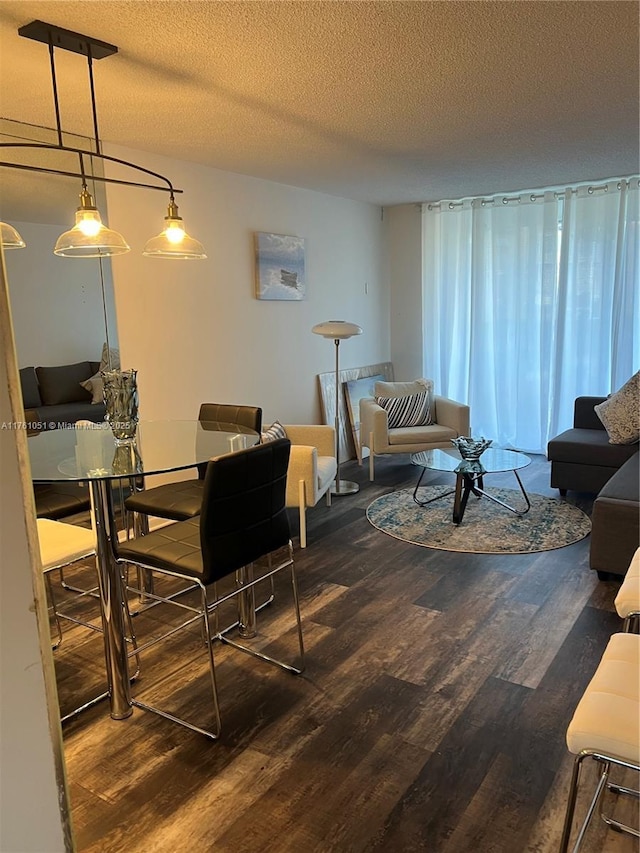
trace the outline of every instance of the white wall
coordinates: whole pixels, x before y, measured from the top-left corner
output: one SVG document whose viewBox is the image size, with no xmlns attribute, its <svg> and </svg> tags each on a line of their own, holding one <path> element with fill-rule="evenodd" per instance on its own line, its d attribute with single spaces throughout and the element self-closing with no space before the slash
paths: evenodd
<svg viewBox="0 0 640 853">
<path fill-rule="evenodd" d="M 382 272 L 382 221 L 379 207 L 130 150 L 110 147 L 107 153 L 134 162 L 165 175 L 186 192 L 176 198 L 188 232 L 204 243 L 209 259 L 202 261 L 175 261 L 146 258 L 140 254 L 147 239 L 160 231 L 168 200 L 163 193 L 108 185 L 109 225 L 120 230 L 132 247 L 132 252 L 112 259 L 117 317 L 123 364 L 139 370 L 140 405 L 142 418 L 195 418 L 201 401 L 230 402 L 263 406 L 265 424 L 277 418 L 285 422 L 319 422 L 320 410 L 316 374 L 334 369 L 334 344 L 311 333 L 312 325 L 328 319 L 345 319 L 363 326 L 363 335 L 344 342 L 340 350 L 341 367 L 354 367 L 389 360 L 388 287 Z M 253 234 L 256 230 L 306 237 L 307 299 L 299 302 L 269 302 L 255 299 Z"/>
<path fill-rule="evenodd" d="M 12 222 L 26 242 L 26 248 L 6 251 L 6 259 L 15 339 L 19 367 L 34 366 L 54 366 L 87 360 L 99 361 L 105 334 L 98 259 L 75 259 L 56 257 L 52 249 L 66 225 L 58 225 Z M 117 343 L 110 262 L 105 260 L 103 266 L 108 303 L 107 307 L 110 324 L 109 335 L 112 347 Z M 67 228 L 73 223 L 73 211 L 70 211 Z"/>
<path fill-rule="evenodd" d="M 422 257 L 422 220 L 420 207 L 414 204 L 384 208 L 387 266 L 390 285 L 390 325 L 391 359 L 394 365 L 394 376 L 399 381 L 406 381 L 423 376 L 429 377 L 428 368 L 423 367 Z"/>
</svg>

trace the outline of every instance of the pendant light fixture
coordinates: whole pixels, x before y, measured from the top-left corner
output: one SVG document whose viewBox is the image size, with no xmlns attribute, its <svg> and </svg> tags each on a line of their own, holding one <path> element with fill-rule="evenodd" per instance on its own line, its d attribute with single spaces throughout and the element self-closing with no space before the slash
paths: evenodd
<svg viewBox="0 0 640 853">
<path fill-rule="evenodd" d="M 76 223 L 73 228 L 63 233 L 58 239 L 54 248 L 54 254 L 65 257 L 82 257 L 87 258 L 111 256 L 128 252 L 130 247 L 119 233 L 108 228 L 102 222 L 101 217 L 85 184 L 80 194 L 80 204 L 75 215 Z"/>
<path fill-rule="evenodd" d="M 104 224 L 87 185 L 88 181 L 117 184 L 169 193 L 169 207 L 164 232 L 148 241 L 143 252 L 144 256 L 183 259 L 202 259 L 207 257 L 203 247 L 198 241 L 187 235 L 175 201 L 175 194 L 182 193 L 166 177 L 129 161 L 103 154 L 99 135 L 93 75 L 93 60 L 102 59 L 118 52 L 116 46 L 40 21 L 34 21 L 18 29 L 19 35 L 48 45 L 58 141 L 57 145 L 40 143 L 0 143 L 0 150 L 9 149 L 58 151 L 76 154 L 79 159 L 79 172 L 20 163 L 0 162 L 0 166 L 79 178 L 81 182 L 80 204 L 75 215 L 76 225 L 60 236 L 53 251 L 56 255 L 74 258 L 100 258 L 124 253 L 131 250 L 124 237 Z M 64 145 L 61 126 L 55 65 L 55 48 L 83 55 L 87 58 L 94 131 L 95 151 L 89 151 Z M 106 162 L 115 163 L 156 179 L 163 184 L 107 177 L 85 169 L 85 158 Z M 16 231 L 5 223 L 1 223 L 4 248 L 19 248 L 25 245 Z"/>
<path fill-rule="evenodd" d="M 5 250 L 9 249 L 24 248 L 26 245 L 23 239 L 16 229 L 9 224 L 4 222 L 0 222 L 0 238 L 2 245 Z"/>
<path fill-rule="evenodd" d="M 165 218 L 165 227 L 159 235 L 151 239 L 146 244 L 142 255 L 149 257 L 184 259 L 202 259 L 206 257 L 202 244 L 187 234 L 185 230 L 183 221 L 178 212 L 178 207 L 172 194 L 168 208 L 168 214 Z"/>
</svg>

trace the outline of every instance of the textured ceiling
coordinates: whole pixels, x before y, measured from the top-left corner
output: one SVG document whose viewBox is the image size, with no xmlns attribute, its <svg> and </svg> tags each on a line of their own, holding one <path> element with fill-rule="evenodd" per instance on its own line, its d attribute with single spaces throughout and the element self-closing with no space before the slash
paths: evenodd
<svg viewBox="0 0 640 853">
<path fill-rule="evenodd" d="M 492 193 L 615 176 L 639 171 L 638 2 L 540 2 L 529 0 L 454 2 L 196 2 L 110 2 L 22 2 L 0 2 L 0 115 L 50 127 L 54 121 L 47 47 L 17 36 L 18 27 L 37 18 L 118 45 L 119 53 L 94 64 L 101 136 L 103 140 L 236 172 L 379 204 L 391 204 Z M 92 135 L 85 59 L 56 50 L 63 128 L 76 133 Z"/>
</svg>

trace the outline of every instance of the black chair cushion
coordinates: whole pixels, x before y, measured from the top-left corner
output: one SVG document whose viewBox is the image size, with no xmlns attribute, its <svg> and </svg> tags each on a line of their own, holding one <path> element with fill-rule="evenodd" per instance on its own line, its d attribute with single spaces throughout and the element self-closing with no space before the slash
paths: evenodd
<svg viewBox="0 0 640 853">
<path fill-rule="evenodd" d="M 145 536 L 118 545 L 118 559 L 179 572 L 209 584 L 286 545 L 291 538 L 285 502 L 287 473 L 291 442 L 286 438 L 272 442 L 218 457 L 210 462 L 205 479 L 201 515 L 197 518 L 173 524 Z"/>
<path fill-rule="evenodd" d="M 286 438 L 219 457 L 208 464 L 200 520 L 201 543 L 203 558 L 204 583 L 210 583 L 286 545 L 291 537 L 286 507 L 286 484 L 291 442 Z"/>
<path fill-rule="evenodd" d="M 199 421 L 207 421 L 244 426 L 255 432 L 260 433 L 262 424 L 262 409 L 258 407 L 254 407 L 250 406 L 212 403 L 203 403 L 200 408 L 199 417 Z"/>
<path fill-rule="evenodd" d="M 200 543 L 199 519 L 192 519 L 170 525 L 147 535 L 123 542 L 118 547 L 118 557 L 126 561 L 140 562 L 148 566 L 178 571 L 182 574 L 203 580 L 202 553 Z"/>
<path fill-rule="evenodd" d="M 53 484 L 34 484 L 34 493 L 37 517 L 58 520 L 90 509 L 90 500 L 88 488 L 85 484 L 69 483 L 57 483 Z"/>
<path fill-rule="evenodd" d="M 213 403 L 203 403 L 200 408 L 199 419 L 203 424 L 205 430 L 207 422 L 214 424 L 219 429 L 225 424 L 231 432 L 243 427 L 249 432 L 260 434 L 262 427 L 262 409 L 258 407 Z M 198 466 L 198 478 L 204 480 L 208 462 Z"/>
<path fill-rule="evenodd" d="M 199 515 L 202 503 L 204 480 L 188 480 L 175 483 L 169 483 L 136 493 L 125 500 L 125 507 L 128 511 L 132 511 L 157 517 L 183 521 Z"/>
<path fill-rule="evenodd" d="M 193 479 L 151 488 L 132 496 L 124 503 L 127 510 L 178 521 L 189 519 L 199 514 L 202 501 L 202 482 L 195 486 Z M 244 426 L 247 432 L 260 434 L 262 422 L 262 409 L 258 407 L 211 403 L 202 403 L 200 409 L 199 418 L 205 430 L 209 422 L 213 428 L 220 429 L 224 425 L 228 425 L 229 430 L 241 430 Z M 198 466 L 198 476 L 200 481 L 204 481 L 208 463 L 206 462 Z"/>
</svg>

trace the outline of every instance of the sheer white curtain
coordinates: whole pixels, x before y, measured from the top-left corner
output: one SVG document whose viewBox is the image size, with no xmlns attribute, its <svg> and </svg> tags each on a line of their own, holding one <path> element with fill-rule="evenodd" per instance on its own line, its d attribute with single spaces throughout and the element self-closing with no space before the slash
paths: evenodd
<svg viewBox="0 0 640 853">
<path fill-rule="evenodd" d="M 434 379 L 438 393 L 470 403 L 473 434 L 493 438 L 495 445 L 544 453 L 548 438 L 571 425 L 574 398 L 580 394 L 606 394 L 623 384 L 639 366 L 639 340 L 638 179 L 589 192 L 588 188 L 521 195 L 518 199 L 468 200 L 424 207 L 423 224 L 424 375 Z"/>
</svg>

